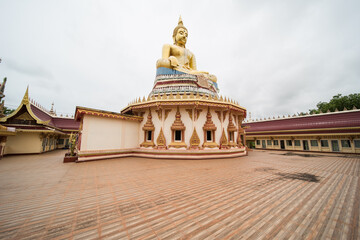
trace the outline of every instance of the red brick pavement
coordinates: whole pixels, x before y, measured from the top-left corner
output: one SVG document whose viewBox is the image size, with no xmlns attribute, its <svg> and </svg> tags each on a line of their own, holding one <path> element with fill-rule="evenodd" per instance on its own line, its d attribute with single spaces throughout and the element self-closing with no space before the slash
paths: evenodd
<svg viewBox="0 0 360 240">
<path fill-rule="evenodd" d="M 247 157 L 219 160 L 160 160 L 136 158 L 126 158 L 80 163 L 62 164 L 63 150 L 40 155 L 8 156 L 0 160 L 0 239 L 241 239 L 360 239 L 360 156 L 313 154 L 309 156 L 299 153 L 290 155 L 285 152 L 253 151 Z"/>
</svg>

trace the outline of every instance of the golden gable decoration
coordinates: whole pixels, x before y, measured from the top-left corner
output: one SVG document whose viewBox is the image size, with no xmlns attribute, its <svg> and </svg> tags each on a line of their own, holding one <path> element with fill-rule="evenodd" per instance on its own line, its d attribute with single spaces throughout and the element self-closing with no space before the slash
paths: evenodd
<svg viewBox="0 0 360 240">
<path fill-rule="evenodd" d="M 164 135 L 162 128 L 161 129 L 159 135 L 157 139 L 157 149 L 167 149 L 165 136 Z"/>
<path fill-rule="evenodd" d="M 200 141 L 199 137 L 195 128 L 194 129 L 194 130 L 190 139 L 190 149 L 198 150 L 199 149 Z"/>
<path fill-rule="evenodd" d="M 228 147 L 228 142 L 225 132 L 224 128 L 222 134 L 220 141 L 220 149 L 227 149 Z"/>
</svg>

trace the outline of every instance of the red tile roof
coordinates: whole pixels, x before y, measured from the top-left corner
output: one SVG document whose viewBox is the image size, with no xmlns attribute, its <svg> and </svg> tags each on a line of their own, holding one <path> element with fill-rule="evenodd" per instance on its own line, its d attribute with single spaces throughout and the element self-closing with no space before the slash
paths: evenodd
<svg viewBox="0 0 360 240">
<path fill-rule="evenodd" d="M 75 119 L 71 118 L 60 117 L 56 116 L 52 116 L 47 113 L 41 109 L 32 104 L 31 105 L 31 109 L 32 111 L 40 120 L 45 121 L 49 121 L 49 125 L 54 127 L 59 128 L 62 130 L 78 130 L 80 125 L 80 122 L 75 121 Z"/>
<path fill-rule="evenodd" d="M 313 115 L 298 117 L 283 119 L 269 120 L 256 122 L 244 123 L 243 125 L 248 127 L 246 130 L 247 133 L 258 132 L 274 131 L 295 130 L 325 129 L 332 128 L 345 128 L 360 127 L 360 110 L 354 110 L 348 111 Z"/>
</svg>

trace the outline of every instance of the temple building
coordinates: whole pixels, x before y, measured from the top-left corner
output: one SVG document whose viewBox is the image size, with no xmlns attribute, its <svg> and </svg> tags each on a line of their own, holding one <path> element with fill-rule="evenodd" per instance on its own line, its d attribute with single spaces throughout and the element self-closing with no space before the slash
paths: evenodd
<svg viewBox="0 0 360 240">
<path fill-rule="evenodd" d="M 280 150 L 293 151 L 331 152 L 342 153 L 360 153 L 360 110 L 355 108 L 352 110 L 348 110 L 325 113 L 311 115 L 290 117 L 279 119 L 265 120 L 253 122 L 246 122 L 243 125 L 246 130 L 247 140 L 247 145 L 260 149 Z"/>
<path fill-rule="evenodd" d="M 197 70 L 196 65 L 195 55 L 185 47 L 189 34 L 180 17 L 178 24 L 173 31 L 173 44 L 164 44 L 161 57 L 156 64 L 156 75 L 153 88 L 147 97 L 138 98 L 127 106 L 119 113 L 105 111 L 81 107 L 77 107 L 75 117 L 80 123 L 80 130 L 78 140 L 78 161 L 82 161 L 127 156 L 135 156 L 172 159 L 173 158 L 201 159 L 235 157 L 247 155 L 244 131 L 241 126 L 243 120 L 246 116 L 246 109 L 242 107 L 235 101 L 218 95 L 219 90 L 216 76 L 207 72 Z"/>
<path fill-rule="evenodd" d="M 9 136 L 14 136 L 16 135 L 15 130 L 15 128 L 8 127 L 1 125 L 0 126 L 0 158 L 2 158 L 4 154 L 4 151 L 8 135 Z M 5 86 L 7 79 L 8 78 L 4 78 L 2 83 L 0 85 L 0 118 L 4 117 L 5 116 L 4 111 L 4 102 L 3 98 L 5 97 L 4 90 L 5 90 Z"/>
<path fill-rule="evenodd" d="M 49 111 L 46 110 L 38 104 L 29 100 L 28 87 L 21 102 L 17 109 L 11 114 L 0 119 L 0 123 L 5 127 L 13 130 L 14 134 L 8 136 L 3 148 L 4 155 L 9 154 L 19 154 L 40 153 L 62 148 L 68 148 L 69 135 L 72 133 L 78 133 L 79 123 L 74 120 L 74 118 L 70 117 L 57 116 L 53 108 Z"/>
</svg>

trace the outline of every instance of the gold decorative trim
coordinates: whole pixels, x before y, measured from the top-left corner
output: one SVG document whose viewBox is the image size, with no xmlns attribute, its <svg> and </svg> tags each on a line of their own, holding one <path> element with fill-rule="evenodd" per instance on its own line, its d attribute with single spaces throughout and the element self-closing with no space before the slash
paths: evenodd
<svg viewBox="0 0 360 240">
<path fill-rule="evenodd" d="M 176 113 L 174 122 L 171 127 L 172 133 L 172 141 L 169 147 L 181 148 L 182 147 L 187 147 L 187 146 L 184 141 L 185 137 L 185 130 L 186 128 L 184 124 L 181 119 L 181 115 L 180 112 L 179 107 L 177 107 L 177 111 Z M 175 142 L 175 132 L 176 130 L 181 131 L 181 141 L 179 142 Z"/>
<path fill-rule="evenodd" d="M 200 141 L 199 137 L 195 128 L 194 129 L 194 130 L 190 139 L 190 148 L 193 149 L 199 149 Z"/>
<path fill-rule="evenodd" d="M 154 131 L 155 129 L 154 125 L 152 121 L 151 109 L 149 109 L 149 113 L 147 117 L 147 121 L 144 125 L 142 129 L 145 131 Z"/>
<path fill-rule="evenodd" d="M 149 142 L 146 141 L 142 143 L 141 142 L 140 147 L 154 147 L 155 145 L 153 141 Z"/>
<path fill-rule="evenodd" d="M 172 142 L 169 146 L 169 148 L 187 148 L 187 146 L 185 142 Z"/>
<path fill-rule="evenodd" d="M 221 119 L 221 111 L 214 111 L 217 113 L 219 121 L 222 122 Z"/>
<path fill-rule="evenodd" d="M 227 114 L 228 111 L 223 111 L 223 123 L 225 121 Z"/>
<path fill-rule="evenodd" d="M 166 139 L 163 132 L 162 127 L 159 134 L 159 135 L 156 142 L 157 142 L 157 149 L 167 149 L 166 143 Z"/>
<path fill-rule="evenodd" d="M 205 106 L 217 107 L 224 108 L 242 113 L 242 115 L 246 115 L 246 109 L 234 103 L 226 102 L 220 96 L 220 99 L 205 99 L 198 94 L 192 97 L 191 93 L 188 98 L 172 99 L 170 98 L 171 94 L 166 98 L 155 97 L 153 94 L 150 99 L 144 102 L 136 102 L 130 104 L 121 111 L 123 113 L 130 111 L 132 109 L 139 109 L 156 106 L 188 105 Z"/>
<path fill-rule="evenodd" d="M 222 134 L 222 135 L 220 139 L 220 149 L 227 149 L 228 147 L 228 142 L 225 132 L 224 128 Z"/>
<path fill-rule="evenodd" d="M 165 117 L 164 121 L 167 119 L 168 115 L 171 111 L 173 109 L 165 109 Z"/>
<path fill-rule="evenodd" d="M 102 111 L 93 110 L 83 109 L 78 108 L 76 111 L 75 119 L 80 119 L 78 118 L 82 115 L 89 115 L 103 117 L 119 119 L 128 120 L 139 121 L 140 123 L 143 119 L 143 117 L 137 116 L 133 116 L 125 115 L 118 113 L 114 113 Z"/>
<path fill-rule="evenodd" d="M 162 109 L 158 109 L 154 111 L 157 113 L 157 114 L 160 121 L 162 121 Z"/>
<path fill-rule="evenodd" d="M 179 107 L 177 107 L 177 111 L 176 113 L 174 122 L 171 127 L 171 130 L 180 130 L 182 131 L 186 129 L 185 125 L 184 124 L 181 119 L 181 115 L 179 109 Z"/>
<path fill-rule="evenodd" d="M 151 110 L 149 107 L 149 113 L 147 117 L 147 121 L 144 125 L 142 129 L 143 129 L 144 133 L 144 142 L 140 144 L 140 147 L 153 147 L 155 146 L 154 141 L 154 132 L 155 128 L 153 123 L 152 120 Z M 148 131 L 151 131 L 151 141 L 148 141 L 147 139 L 147 135 Z"/>
<path fill-rule="evenodd" d="M 196 109 L 195 112 L 196 112 L 195 119 L 196 121 L 198 119 L 200 114 L 202 111 L 202 109 Z"/>
<path fill-rule="evenodd" d="M 210 112 L 210 110 L 208 107 L 208 111 L 206 117 L 207 119 L 203 127 L 203 130 L 207 131 L 212 130 L 210 131 L 215 131 L 217 128 L 213 122 L 212 120 L 212 116 Z"/>
<path fill-rule="evenodd" d="M 215 142 L 204 142 L 203 147 L 206 148 L 217 148 L 220 146 Z"/>
<path fill-rule="evenodd" d="M 229 114 L 229 123 L 227 129 L 229 132 L 233 132 L 237 131 L 237 128 L 236 127 L 233 123 L 231 114 Z"/>
<path fill-rule="evenodd" d="M 191 120 L 193 120 L 193 116 L 192 115 L 193 109 L 185 109 L 188 113 Z"/>
</svg>

